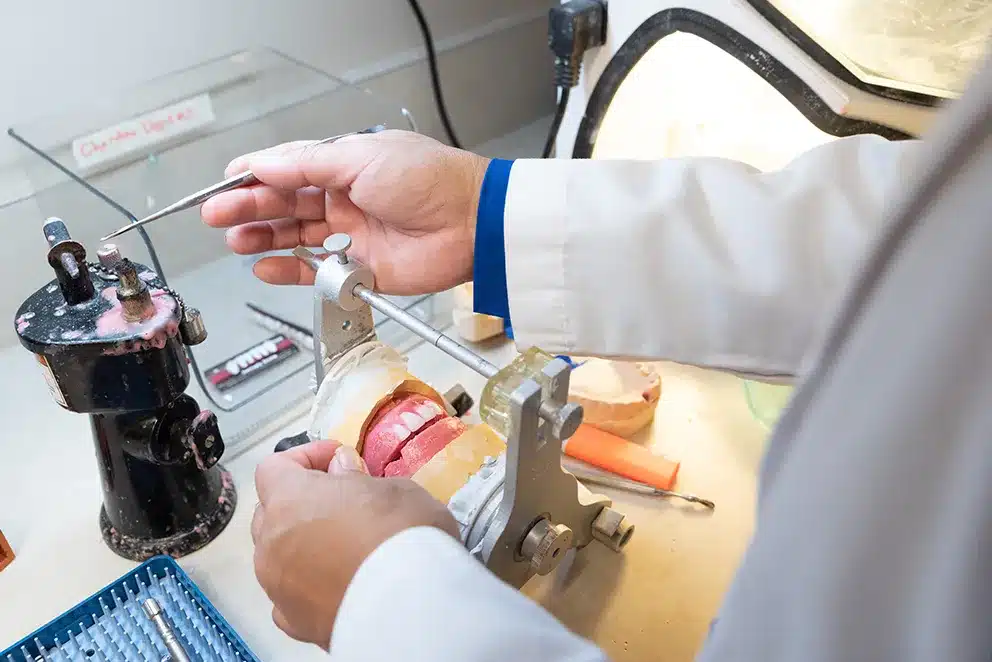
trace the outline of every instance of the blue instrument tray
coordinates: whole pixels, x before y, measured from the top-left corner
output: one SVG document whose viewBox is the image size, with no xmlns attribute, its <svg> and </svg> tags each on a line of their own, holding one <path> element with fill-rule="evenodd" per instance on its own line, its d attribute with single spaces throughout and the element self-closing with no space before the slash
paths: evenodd
<svg viewBox="0 0 992 662">
<path fill-rule="evenodd" d="M 0 662 L 161 662 L 169 657 L 164 642 L 142 608 L 142 602 L 151 596 L 157 600 L 192 662 L 260 662 L 244 642 L 173 559 L 166 556 L 157 556 L 145 562 L 107 587 L 1 653 Z"/>
</svg>

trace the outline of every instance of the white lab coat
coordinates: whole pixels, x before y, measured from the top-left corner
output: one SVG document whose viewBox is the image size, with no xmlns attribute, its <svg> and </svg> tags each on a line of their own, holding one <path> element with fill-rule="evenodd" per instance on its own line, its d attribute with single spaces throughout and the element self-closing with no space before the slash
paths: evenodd
<svg viewBox="0 0 992 662">
<path fill-rule="evenodd" d="M 918 662 L 988 660 L 992 652 L 992 516 L 992 295 L 992 68 L 988 67 L 925 142 L 895 144 L 861 136 L 815 148 L 779 173 L 761 175 L 738 163 L 691 159 L 649 163 L 522 161 L 513 167 L 506 209 L 506 254 L 512 323 L 517 341 L 557 351 L 668 359 L 750 373 L 794 376 L 814 349 L 817 355 L 775 433 L 763 466 L 756 533 L 700 659 L 706 662 Z M 565 630 L 538 606 L 492 577 L 449 537 L 430 529 L 414 529 L 388 540 L 365 562 L 347 592 L 332 637 L 332 653 L 344 660 L 542 660 L 578 662 L 605 659 L 601 651 Z"/>
</svg>

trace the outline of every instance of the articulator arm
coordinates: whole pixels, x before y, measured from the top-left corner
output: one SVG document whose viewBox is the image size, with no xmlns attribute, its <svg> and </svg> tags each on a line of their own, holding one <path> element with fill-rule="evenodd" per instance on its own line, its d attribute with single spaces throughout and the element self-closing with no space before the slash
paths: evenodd
<svg viewBox="0 0 992 662">
<path fill-rule="evenodd" d="M 469 508 L 470 516 L 461 520 L 464 542 L 474 555 L 504 581 L 520 588 L 533 574 L 549 574 L 571 548 L 582 548 L 595 538 L 617 552 L 627 543 L 634 529 L 605 497 L 591 494 L 561 467 L 561 442 L 575 432 L 582 420 L 581 407 L 567 402 L 570 367 L 565 362 L 537 349 L 528 350 L 502 370 L 374 292 L 374 278 L 370 269 L 347 255 L 352 240 L 346 235 L 333 235 L 323 244 L 328 255 L 319 257 L 302 246 L 293 253 L 315 270 L 315 374 L 318 385 L 335 360 L 361 344 L 375 339 L 371 307 L 376 309 L 487 378 L 480 405 L 482 420 L 507 440 L 505 457 L 487 458 L 486 466 L 468 480 L 475 481 L 475 506 Z M 455 509 L 454 498 L 448 508 Z"/>
</svg>

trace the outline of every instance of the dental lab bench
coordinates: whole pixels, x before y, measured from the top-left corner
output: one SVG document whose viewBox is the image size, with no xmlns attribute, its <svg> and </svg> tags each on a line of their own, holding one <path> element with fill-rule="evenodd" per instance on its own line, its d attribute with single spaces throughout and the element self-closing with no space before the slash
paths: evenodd
<svg viewBox="0 0 992 662">
<path fill-rule="evenodd" d="M 550 575 L 531 579 L 522 589 L 571 628 L 601 645 L 614 660 L 691 660 L 701 643 L 744 550 L 753 522 L 757 468 L 767 431 L 750 414 L 737 377 L 665 363 L 657 366 L 662 378 L 661 397 L 652 426 L 633 439 L 682 462 L 677 489 L 706 496 L 718 504 L 714 512 L 672 499 L 658 499 L 590 484 L 591 491 L 608 496 L 637 530 L 620 555 L 595 542 L 578 552 L 569 572 L 568 561 Z M 64 410 L 54 403 L 31 353 L 18 345 L 2 351 L 0 360 L 14 379 L 2 406 L 6 428 L 3 459 L 0 463 L 0 526 L 17 557 L 0 575 L 0 648 L 7 647 L 136 566 L 113 552 L 103 541 L 97 519 L 101 501 L 101 488 L 88 417 Z M 271 662 L 327 659 L 321 650 L 289 640 L 271 621 L 271 605 L 254 578 L 249 526 L 256 501 L 253 471 L 279 440 L 306 427 L 306 408 L 298 420 L 287 420 L 283 428 L 255 441 L 251 448 L 225 463 L 238 491 L 238 505 L 227 528 L 207 546 L 177 561 L 260 658 Z M 485 378 L 424 342 L 408 353 L 410 371 L 440 389 L 459 382 L 478 401 Z M 471 348 L 497 367 L 507 365 L 517 355 L 512 342 L 503 338 Z M 478 420 L 478 406 L 465 418 Z"/>
</svg>

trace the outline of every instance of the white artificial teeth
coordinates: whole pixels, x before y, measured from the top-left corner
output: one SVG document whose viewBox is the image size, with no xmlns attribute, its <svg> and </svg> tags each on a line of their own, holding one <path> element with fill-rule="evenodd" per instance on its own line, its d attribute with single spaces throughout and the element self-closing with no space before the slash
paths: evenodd
<svg viewBox="0 0 992 662">
<path fill-rule="evenodd" d="M 401 415 L 401 419 L 406 426 L 410 428 L 411 431 L 415 432 L 425 425 L 427 421 L 426 421 L 417 414 L 412 412 L 403 412 Z"/>
<path fill-rule="evenodd" d="M 412 435 L 412 431 L 400 424 L 393 424 L 392 431 L 395 436 L 397 441 L 403 441 Z"/>
<path fill-rule="evenodd" d="M 417 413 L 426 421 L 432 420 L 443 412 L 436 403 L 420 405 L 417 409 Z"/>
</svg>

